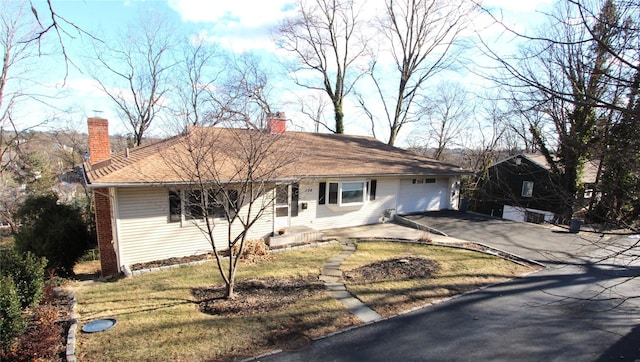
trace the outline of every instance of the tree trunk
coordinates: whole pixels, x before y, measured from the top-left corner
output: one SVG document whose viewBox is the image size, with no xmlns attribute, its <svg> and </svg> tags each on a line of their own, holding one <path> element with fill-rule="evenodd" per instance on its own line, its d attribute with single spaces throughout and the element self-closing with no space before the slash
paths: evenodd
<svg viewBox="0 0 640 362">
<path fill-rule="evenodd" d="M 344 126 L 343 122 L 344 114 L 342 109 L 342 105 L 341 101 L 338 100 L 334 101 L 335 124 L 335 133 L 339 134 L 343 134 L 344 132 Z"/>
<path fill-rule="evenodd" d="M 227 283 L 225 293 L 225 299 L 235 299 L 234 287 L 235 285 L 233 284 L 235 284 L 233 279 L 229 279 L 231 280 Z"/>
<path fill-rule="evenodd" d="M 388 142 L 388 145 L 393 146 L 396 140 L 398 131 L 397 128 L 393 127 L 390 130 L 390 134 Z"/>
</svg>

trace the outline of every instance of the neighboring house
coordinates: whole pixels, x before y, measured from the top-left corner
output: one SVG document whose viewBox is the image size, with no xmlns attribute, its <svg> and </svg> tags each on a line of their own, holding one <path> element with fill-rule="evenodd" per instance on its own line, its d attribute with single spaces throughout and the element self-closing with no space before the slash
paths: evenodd
<svg viewBox="0 0 640 362">
<path fill-rule="evenodd" d="M 304 226 L 316 230 L 363 225 L 377 223 L 395 213 L 409 213 L 458 208 L 461 175 L 469 174 L 458 166 L 441 162 L 390 146 L 370 137 L 286 131 L 286 121 L 283 113 L 277 113 L 269 119 L 270 130 L 264 131 L 265 135 L 277 137 L 288 153 L 295 155 L 295 161 L 274 177 L 267 196 L 273 200 L 269 210 L 250 229 L 250 238 L 267 238 L 284 229 Z M 90 161 L 84 164 L 88 186 L 94 191 L 97 229 L 103 275 L 111 275 L 123 271 L 132 264 L 211 252 L 211 245 L 185 211 L 193 186 L 176 168 L 168 165 L 166 154 L 179 149 L 176 145 L 195 134 L 209 132 L 217 136 L 220 153 L 235 144 L 224 141 L 246 130 L 212 127 L 198 127 L 185 134 L 150 145 L 110 155 L 107 119 L 89 118 Z M 222 249 L 227 245 L 225 221 L 217 219 L 214 231 Z"/>
<path fill-rule="evenodd" d="M 553 180 L 551 169 L 544 156 L 537 154 L 524 154 L 520 153 L 496 163 L 489 168 L 487 176 L 479 187 L 479 191 L 476 195 L 475 211 L 510 220 L 537 223 L 552 222 L 562 212 L 562 205 L 567 202 Z M 596 162 L 587 162 L 582 177 L 583 194 L 579 195 L 578 202 L 584 207 L 594 195 L 593 186 L 596 180 L 597 166 Z"/>
</svg>

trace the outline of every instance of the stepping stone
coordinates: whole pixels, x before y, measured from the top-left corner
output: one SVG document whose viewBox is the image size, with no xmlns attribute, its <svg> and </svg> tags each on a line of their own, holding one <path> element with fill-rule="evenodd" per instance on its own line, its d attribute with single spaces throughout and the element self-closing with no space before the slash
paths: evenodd
<svg viewBox="0 0 640 362">
<path fill-rule="evenodd" d="M 337 261 L 339 262 L 329 262 L 325 263 L 324 267 L 325 269 L 330 268 L 339 269 L 341 262 Z"/>
<path fill-rule="evenodd" d="M 347 289 L 342 279 L 343 275 L 340 267 L 344 260 L 353 254 L 357 250 L 356 244 L 349 240 L 339 240 L 343 245 L 343 251 L 338 255 L 326 261 L 323 267 L 322 274 L 319 279 L 323 281 L 331 296 L 342 304 L 347 308 L 357 317 L 366 323 L 381 319 L 381 316 L 352 295 Z"/>
<path fill-rule="evenodd" d="M 332 291 L 346 291 L 346 287 L 343 283 L 337 282 L 325 282 L 325 286 L 327 290 Z"/>
<path fill-rule="evenodd" d="M 324 275 L 320 275 L 319 278 L 319 280 L 321 280 L 326 283 L 329 283 L 338 282 L 342 279 L 339 277 Z"/>
<path fill-rule="evenodd" d="M 341 277 L 342 277 L 342 271 L 338 269 L 330 268 L 324 268 L 322 274 L 326 276 Z"/>
<path fill-rule="evenodd" d="M 378 314 L 378 313 L 366 306 L 366 305 L 363 304 L 359 307 L 357 307 L 353 309 L 351 309 L 351 312 L 355 314 L 361 320 L 366 323 L 382 319 L 382 316 Z"/>
<path fill-rule="evenodd" d="M 355 299 L 352 295 L 352 294 L 345 290 L 341 291 L 342 290 L 338 290 L 336 291 L 330 291 L 330 295 L 335 299 L 336 299 L 342 303 L 349 308 L 349 306 L 345 304 L 344 300 L 351 299 Z"/>
</svg>

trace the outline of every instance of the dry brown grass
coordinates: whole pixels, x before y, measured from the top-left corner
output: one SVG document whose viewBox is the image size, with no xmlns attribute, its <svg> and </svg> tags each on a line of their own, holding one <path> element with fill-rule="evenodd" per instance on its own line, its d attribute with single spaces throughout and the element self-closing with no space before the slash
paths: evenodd
<svg viewBox="0 0 640 362">
<path fill-rule="evenodd" d="M 347 288 L 366 304 L 384 316 L 391 316 L 410 309 L 427 304 L 436 300 L 449 297 L 487 285 L 504 281 L 535 270 L 493 256 L 471 251 L 438 246 L 403 243 L 373 242 L 362 242 L 357 244 L 357 251 L 341 265 L 345 273 L 385 259 L 413 257 L 429 259 L 439 266 L 439 270 L 428 278 L 411 278 L 361 282 L 347 281 Z"/>
<path fill-rule="evenodd" d="M 270 350 L 282 348 L 281 340 L 273 336 L 284 335 L 290 330 L 304 326 L 308 338 L 316 337 L 359 323 L 345 308 L 323 291 L 308 298 L 303 298 L 277 311 L 259 313 L 249 316 L 218 316 L 201 313 L 191 290 L 200 287 L 218 285 L 221 281 L 215 268 L 215 262 L 201 265 L 168 270 L 105 283 L 79 283 L 75 285 L 81 326 L 91 320 L 108 317 L 117 319 L 117 324 L 108 331 L 92 334 L 79 333 L 76 353 L 80 361 L 178 361 L 231 360 L 260 354 Z M 317 276 L 326 260 L 339 253 L 342 246 L 333 244 L 272 255 L 270 261 L 240 264 L 237 280 L 268 277 L 283 278 Z"/>
<path fill-rule="evenodd" d="M 91 260 L 93 261 L 78 262 L 74 267 L 74 273 L 77 275 L 88 276 L 99 275 L 101 266 L 100 265 L 100 260 Z"/>
<path fill-rule="evenodd" d="M 202 265 L 173 269 L 105 283 L 76 283 L 80 325 L 95 319 L 108 317 L 117 319 L 117 325 L 108 331 L 94 334 L 79 334 L 76 352 L 80 361 L 178 361 L 231 360 L 254 356 L 276 349 L 298 348 L 311 339 L 362 323 L 323 290 L 307 294 L 282 308 L 254 313 L 213 315 L 200 312 L 201 300 L 192 294 L 195 289 L 213 287 L 221 283 L 213 262 Z M 377 261 L 399 257 L 413 256 L 435 260 L 440 267 L 433 278 L 385 281 L 370 283 L 348 283 L 349 289 L 383 315 L 392 315 L 417 305 L 511 277 L 526 271 L 522 267 L 495 257 L 473 252 L 424 244 L 414 245 L 385 242 L 358 243 L 358 249 L 343 265 L 343 270 L 351 270 Z M 325 261 L 341 252 L 342 245 L 330 244 L 321 246 L 271 254 L 270 259 L 251 262 L 241 261 L 236 281 L 271 278 L 282 279 L 318 277 Z"/>
</svg>

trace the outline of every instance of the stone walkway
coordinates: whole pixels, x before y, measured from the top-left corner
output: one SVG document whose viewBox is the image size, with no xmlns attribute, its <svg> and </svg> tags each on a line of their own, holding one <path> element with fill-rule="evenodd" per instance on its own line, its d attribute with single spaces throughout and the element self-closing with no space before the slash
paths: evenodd
<svg viewBox="0 0 640 362">
<path fill-rule="evenodd" d="M 342 272 L 339 268 L 345 259 L 355 252 L 356 248 L 356 244 L 350 239 L 337 239 L 343 246 L 343 251 L 335 257 L 327 260 L 323 267 L 322 273 L 319 279 L 323 281 L 331 296 L 337 300 L 350 310 L 353 314 L 366 323 L 378 320 L 382 318 L 379 314 L 367 306 L 354 296 L 347 290 L 342 277 Z"/>
</svg>

